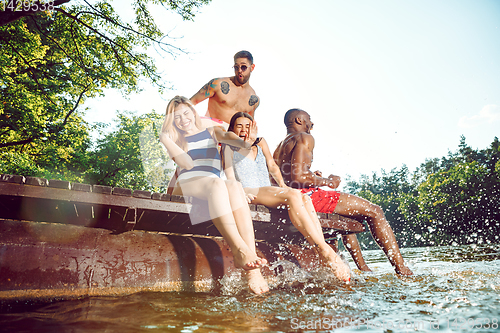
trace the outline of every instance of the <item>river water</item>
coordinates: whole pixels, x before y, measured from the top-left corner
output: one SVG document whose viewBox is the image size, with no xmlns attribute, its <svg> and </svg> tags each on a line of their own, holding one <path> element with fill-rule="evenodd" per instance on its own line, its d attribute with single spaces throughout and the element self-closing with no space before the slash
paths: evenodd
<svg viewBox="0 0 500 333">
<path fill-rule="evenodd" d="M 117 297 L 94 297 L 77 300 L 59 301 L 42 304 L 2 304 L 0 316 L 0 330 L 7 332 L 297 332 L 301 331 L 370 332 L 456 332 L 500 332 L 500 244 L 450 247 L 405 248 L 402 253 L 415 275 L 411 277 L 397 277 L 381 250 L 363 251 L 367 262 L 374 272 L 367 274 L 354 270 L 356 284 L 348 287 L 335 284 L 319 273 L 314 275 L 300 270 L 287 262 L 279 263 L 282 273 L 271 283 L 272 291 L 262 296 L 251 296 L 238 282 L 237 277 L 225 277 L 222 282 L 224 287 L 220 294 L 198 293 L 141 293 Z"/>
</svg>

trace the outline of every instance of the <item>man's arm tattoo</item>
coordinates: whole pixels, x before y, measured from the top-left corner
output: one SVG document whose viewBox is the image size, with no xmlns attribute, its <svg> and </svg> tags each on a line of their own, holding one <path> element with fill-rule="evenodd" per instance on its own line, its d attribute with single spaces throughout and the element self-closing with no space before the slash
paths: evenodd
<svg viewBox="0 0 500 333">
<path fill-rule="evenodd" d="M 250 106 L 254 106 L 257 102 L 258 104 L 259 99 L 256 95 L 252 95 L 249 100 L 249 104 Z"/>
<path fill-rule="evenodd" d="M 230 87 L 228 82 L 224 81 L 221 84 L 221 89 L 222 93 L 226 94 L 227 95 L 229 93 Z"/>
<path fill-rule="evenodd" d="M 211 96 L 210 95 L 210 88 L 215 89 L 217 85 L 213 83 L 215 80 L 216 79 L 212 79 L 201 89 L 204 90 L 205 90 L 205 97 Z"/>
</svg>

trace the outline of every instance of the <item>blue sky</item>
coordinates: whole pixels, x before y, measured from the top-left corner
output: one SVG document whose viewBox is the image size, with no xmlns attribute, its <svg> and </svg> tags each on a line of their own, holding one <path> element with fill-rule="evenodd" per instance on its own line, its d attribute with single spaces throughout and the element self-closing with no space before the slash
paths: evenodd
<svg viewBox="0 0 500 333">
<path fill-rule="evenodd" d="M 193 22 L 183 22 L 176 15 L 157 9 L 159 26 L 173 37 L 180 37 L 171 43 L 190 51 L 175 58 L 151 51 L 165 77 L 174 87 L 161 97 L 154 88 L 144 85 L 145 92 L 125 98 L 111 91 L 104 97 L 85 103 L 89 108 L 86 120 L 112 121 L 116 110 L 131 110 L 140 114 L 152 111 L 163 113 L 169 99 L 178 94 L 190 97 L 213 77 L 232 76 L 233 54 L 242 49 L 252 52 L 256 66 L 250 81 L 262 101 L 255 114 L 260 134 L 265 137 L 273 150 L 286 133 L 282 117 L 288 109 L 298 107 L 309 112 L 315 125 L 316 144 L 313 168 L 345 178 L 348 174 L 353 177 L 407 165 L 412 171 L 428 158 L 441 157 L 457 149 L 462 134 L 473 148 L 486 148 L 500 132 L 500 0 L 462 1 L 458 0 L 410 1 L 333 1 L 215 0 L 202 8 Z M 206 102 L 197 106 L 200 115 L 206 112 Z M 127 13 L 128 7 L 120 2 L 122 12 Z"/>
</svg>

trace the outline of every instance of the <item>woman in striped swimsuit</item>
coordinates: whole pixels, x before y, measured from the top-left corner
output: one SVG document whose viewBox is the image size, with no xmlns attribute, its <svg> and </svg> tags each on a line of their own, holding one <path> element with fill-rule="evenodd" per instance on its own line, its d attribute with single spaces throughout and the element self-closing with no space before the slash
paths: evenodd
<svg viewBox="0 0 500 333">
<path fill-rule="evenodd" d="M 253 224 L 247 200 L 241 184 L 234 180 L 224 180 L 220 178 L 221 165 L 220 156 L 217 148 L 218 142 L 245 147 L 250 145 L 239 138 L 233 133 L 225 132 L 223 128 L 214 123 L 213 127 L 205 127 L 189 99 L 177 95 L 168 104 L 165 118 L 160 135 L 160 140 L 165 146 L 170 156 L 181 169 L 177 182 L 183 195 L 207 200 L 211 219 L 230 247 L 234 258 L 235 266 L 245 270 L 249 288 L 257 295 L 268 291 L 268 286 L 260 271 L 261 267 L 267 264 L 266 260 L 258 257 L 256 253 Z"/>
</svg>

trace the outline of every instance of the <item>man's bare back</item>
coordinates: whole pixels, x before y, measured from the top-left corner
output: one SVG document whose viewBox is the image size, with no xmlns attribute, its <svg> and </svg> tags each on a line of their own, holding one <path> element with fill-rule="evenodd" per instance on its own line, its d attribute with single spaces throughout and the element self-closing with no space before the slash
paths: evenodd
<svg viewBox="0 0 500 333">
<path fill-rule="evenodd" d="M 285 138 L 277 147 L 273 155 L 274 159 L 281 171 L 284 180 L 287 185 L 294 188 L 305 188 L 305 183 L 296 181 L 293 176 L 297 167 L 301 167 L 302 171 L 310 170 L 313 158 L 312 149 L 302 149 L 310 147 L 314 149 L 314 139 L 311 134 L 303 132 L 301 133 L 294 133 L 288 134 Z M 303 147 L 304 143 L 308 146 Z M 296 151 L 296 148 L 301 151 Z"/>
<path fill-rule="evenodd" d="M 217 78 L 211 80 L 198 91 L 195 95 L 190 98 L 195 105 L 208 98 L 208 109 L 206 115 L 223 121 L 229 123 L 232 116 L 237 112 L 247 112 L 254 118 L 254 113 L 260 102 L 260 100 L 249 83 L 250 75 L 254 68 L 253 59 L 250 53 L 246 51 L 240 51 L 235 56 L 234 69 L 235 75 L 231 77 Z"/>
<path fill-rule="evenodd" d="M 308 114 L 300 109 L 293 109 L 289 111 L 290 116 L 288 118 L 291 120 L 287 124 L 287 135 L 283 141 L 277 147 L 273 155 L 274 160 L 279 167 L 281 171 L 286 184 L 291 187 L 300 189 L 305 188 L 323 186 L 327 186 L 333 189 L 337 188 L 340 183 L 340 177 L 331 175 L 327 178 L 323 178 L 321 171 L 312 171 L 310 170 L 313 159 L 313 152 L 315 144 L 314 138 L 309 132 L 313 128 L 313 124 Z"/>
</svg>

